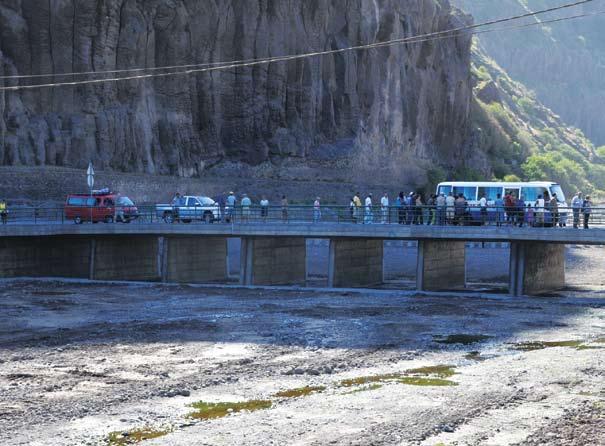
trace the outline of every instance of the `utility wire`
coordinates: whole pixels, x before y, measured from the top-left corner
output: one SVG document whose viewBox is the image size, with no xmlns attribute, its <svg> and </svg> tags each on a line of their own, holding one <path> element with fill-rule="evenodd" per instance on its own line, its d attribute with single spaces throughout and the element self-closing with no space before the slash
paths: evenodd
<svg viewBox="0 0 605 446">
<path fill-rule="evenodd" d="M 131 80 L 137 80 L 198 73 L 261 65 L 276 62 L 287 61 L 360 50 L 385 47 L 405 43 L 418 43 L 456 37 L 466 34 L 462 32 L 500 23 L 508 22 L 568 8 L 588 3 L 595 0 L 583 0 L 573 3 L 520 15 L 447 30 L 409 37 L 339 49 L 300 54 L 259 59 L 250 59 L 246 61 L 234 61 L 223 65 L 211 66 L 219 63 L 169 67 L 157 67 L 152 70 L 175 69 L 191 66 L 205 66 L 210 68 L 198 68 L 166 73 L 157 73 L 102 79 L 91 79 L 78 81 L 40 84 L 0 87 L 0 91 L 14 91 L 30 89 L 50 88 L 64 86 L 72 86 Z M 545 21 L 538 21 L 527 24 L 472 32 L 471 34 L 478 34 L 536 26 L 605 13 L 605 10 L 600 12 L 584 14 Z M 71 73 L 61 74 L 62 76 L 84 74 L 100 74 L 104 72 L 91 72 L 89 73 Z M 139 71 L 153 69 L 119 70 L 107 73 Z M 25 76 L 18 76 L 22 78 L 47 75 L 35 75 Z M 0 79 L 5 79 L 12 77 L 0 77 Z"/>
<path fill-rule="evenodd" d="M 0 79 L 21 79 L 34 78 L 57 77 L 114 74 L 145 71 L 158 71 L 180 69 L 199 68 L 224 65 L 242 64 L 257 61 L 281 58 L 282 57 L 290 57 L 296 55 L 285 55 L 259 59 L 252 59 L 218 62 L 213 62 L 194 64 L 168 66 L 112 70 L 106 71 L 96 71 L 61 73 L 54 73 L 27 75 L 22 75 L 0 76 Z M 581 0 L 574 3 L 559 6 L 515 16 L 454 29 L 441 31 L 417 36 L 413 36 L 405 39 L 413 39 L 420 38 L 476 28 L 499 23 L 506 21 L 510 21 L 573 7 L 594 1 L 595 0 Z M 399 43 L 400 39 L 395 40 L 391 42 Z M 347 50 L 357 49 L 358 48 L 352 47 Z"/>
</svg>

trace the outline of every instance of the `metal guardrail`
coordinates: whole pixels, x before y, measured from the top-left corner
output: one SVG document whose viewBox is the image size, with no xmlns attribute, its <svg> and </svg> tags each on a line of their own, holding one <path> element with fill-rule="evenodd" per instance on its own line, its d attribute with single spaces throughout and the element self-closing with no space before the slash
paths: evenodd
<svg viewBox="0 0 605 446">
<path fill-rule="evenodd" d="M 220 218 L 212 218 L 214 224 L 227 224 L 298 223 L 383 224 L 457 226 L 481 225 L 498 226 L 553 227 L 584 227 L 586 214 L 589 227 L 605 225 L 605 207 L 592 207 L 588 215 L 582 210 L 562 209 L 556 212 L 549 208 L 531 208 L 517 209 L 489 207 L 483 209 L 475 206 L 409 206 L 384 208 L 380 206 L 362 207 L 323 205 L 319 207 L 295 205 L 262 207 L 258 205 L 247 206 L 241 206 L 221 208 L 219 213 Z M 203 217 L 208 214 L 207 208 L 194 209 L 188 212 L 174 210 L 170 218 L 163 214 L 158 214 L 155 206 L 137 206 L 136 215 L 123 215 L 120 208 L 106 216 L 96 208 L 86 208 L 80 217 L 83 224 L 90 224 L 92 211 L 94 223 L 165 224 L 194 224 L 211 223 Z M 11 225 L 74 224 L 74 218 L 66 218 L 65 207 L 37 207 L 22 206 L 9 208 L 0 223 Z"/>
</svg>

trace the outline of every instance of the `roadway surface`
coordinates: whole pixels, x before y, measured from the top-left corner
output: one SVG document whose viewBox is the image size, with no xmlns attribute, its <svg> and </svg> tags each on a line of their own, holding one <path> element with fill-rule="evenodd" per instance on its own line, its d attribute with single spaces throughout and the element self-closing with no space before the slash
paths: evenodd
<svg viewBox="0 0 605 446">
<path fill-rule="evenodd" d="M 41 223 L 35 224 L 16 224 L 0 225 L 0 237 L 81 236 L 140 236 L 144 235 L 161 236 L 201 236 L 244 237 L 303 237 L 313 239 L 344 238 L 354 238 L 396 240 L 452 240 L 486 242 L 501 242 L 530 241 L 568 244 L 605 245 L 605 230 L 601 229 L 546 228 L 495 226 L 439 226 L 383 224 L 319 223 L 276 222 L 239 224 L 175 224 L 157 223 L 107 224 L 103 223 L 77 225 L 73 224 Z"/>
</svg>

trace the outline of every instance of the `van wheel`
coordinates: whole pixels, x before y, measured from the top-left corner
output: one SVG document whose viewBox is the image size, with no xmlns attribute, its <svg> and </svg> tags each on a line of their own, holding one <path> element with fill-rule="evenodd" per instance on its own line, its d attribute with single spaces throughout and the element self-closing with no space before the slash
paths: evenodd
<svg viewBox="0 0 605 446">
<path fill-rule="evenodd" d="M 184 219 L 181 221 L 185 224 L 189 224 L 193 221 L 189 219 L 188 219 Z"/>
<path fill-rule="evenodd" d="M 83 222 L 80 216 L 76 216 L 74 219 L 74 223 L 77 224 L 82 224 Z"/>
<path fill-rule="evenodd" d="M 204 215 L 203 219 L 206 224 L 211 224 L 213 221 L 213 216 L 211 212 L 206 212 Z"/>
<path fill-rule="evenodd" d="M 106 216 L 104 220 L 105 223 L 110 224 L 114 222 L 114 220 L 113 216 Z"/>
<path fill-rule="evenodd" d="M 165 223 L 169 223 L 170 224 L 174 222 L 174 217 L 172 213 L 170 212 L 165 212 L 163 216 L 163 221 L 164 219 Z"/>
</svg>

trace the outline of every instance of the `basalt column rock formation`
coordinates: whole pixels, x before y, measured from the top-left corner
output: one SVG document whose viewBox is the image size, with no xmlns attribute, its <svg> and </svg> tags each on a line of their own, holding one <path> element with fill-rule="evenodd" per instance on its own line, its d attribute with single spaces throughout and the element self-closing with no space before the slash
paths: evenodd
<svg viewBox="0 0 605 446">
<path fill-rule="evenodd" d="M 470 77 L 470 35 L 455 38 L 372 49 L 259 66 L 168 77 L 26 91 L 0 93 L 0 165 L 51 165 L 83 167 L 92 159 L 98 168 L 118 171 L 191 176 L 199 175 L 204 169 L 221 161 L 237 161 L 251 164 L 288 159 L 305 160 L 314 148 L 345 143 L 360 166 L 371 164 L 372 160 L 401 160 L 401 172 L 407 167 L 404 160 L 415 159 L 454 168 L 469 158 L 465 152 L 472 92 Z M 115 70 L 249 59 L 334 49 L 450 29 L 467 23 L 469 18 L 451 9 L 448 0 L 3 0 L 0 4 L 0 72 L 5 76 L 54 73 L 54 77 L 30 79 L 0 79 L 0 85 L 81 80 L 87 76 L 56 76 L 62 73 Z"/>
</svg>

